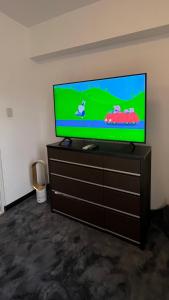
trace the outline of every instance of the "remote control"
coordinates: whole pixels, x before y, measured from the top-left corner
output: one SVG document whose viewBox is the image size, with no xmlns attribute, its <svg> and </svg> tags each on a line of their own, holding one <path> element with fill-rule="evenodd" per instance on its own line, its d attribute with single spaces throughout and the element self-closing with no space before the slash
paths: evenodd
<svg viewBox="0 0 169 300">
<path fill-rule="evenodd" d="M 91 144 L 87 145 L 81 148 L 84 150 L 91 150 L 97 147 L 95 144 Z"/>
</svg>

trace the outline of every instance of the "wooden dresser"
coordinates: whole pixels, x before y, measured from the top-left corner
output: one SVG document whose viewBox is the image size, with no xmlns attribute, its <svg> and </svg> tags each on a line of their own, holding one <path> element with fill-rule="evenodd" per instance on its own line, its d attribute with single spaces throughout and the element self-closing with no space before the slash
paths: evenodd
<svg viewBox="0 0 169 300">
<path fill-rule="evenodd" d="M 151 159 L 151 149 L 147 146 L 136 146 L 135 150 L 132 152 L 128 144 L 99 143 L 98 149 L 90 151 L 82 151 L 83 141 L 73 141 L 72 145 L 64 148 L 57 143 L 47 146 L 48 154 L 49 176 L 50 183 L 49 186 L 49 194 L 52 211 L 63 214 L 70 217 L 111 233 L 118 237 L 122 238 L 140 246 L 142 248 L 145 244 L 147 231 L 149 222 L 150 200 Z"/>
</svg>

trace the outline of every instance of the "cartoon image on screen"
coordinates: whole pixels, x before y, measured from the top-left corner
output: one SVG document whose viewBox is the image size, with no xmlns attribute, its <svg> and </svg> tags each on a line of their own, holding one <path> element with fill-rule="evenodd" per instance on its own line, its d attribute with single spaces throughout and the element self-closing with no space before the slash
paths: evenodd
<svg viewBox="0 0 169 300">
<path fill-rule="evenodd" d="M 65 137 L 75 137 L 123 141 L 144 142 L 145 138 L 145 74 L 140 74 L 121 77 L 73 83 L 54 85 L 55 118 L 56 120 L 56 135 Z"/>
<path fill-rule="evenodd" d="M 105 118 L 105 122 L 108 124 L 129 124 L 134 125 L 138 123 L 139 123 L 139 118 L 137 114 L 135 113 L 134 108 L 131 108 L 125 109 L 122 113 L 121 108 L 118 104 L 117 106 L 114 106 L 114 110 L 108 113 Z"/>
<path fill-rule="evenodd" d="M 83 102 L 79 105 L 78 104 L 77 110 L 75 114 L 77 116 L 79 116 L 84 117 L 85 115 L 85 101 L 81 101 Z"/>
</svg>

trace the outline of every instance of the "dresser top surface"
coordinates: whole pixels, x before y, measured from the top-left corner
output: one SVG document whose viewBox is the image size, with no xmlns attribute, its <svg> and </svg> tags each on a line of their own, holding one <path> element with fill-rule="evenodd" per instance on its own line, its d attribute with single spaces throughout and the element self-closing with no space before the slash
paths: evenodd
<svg viewBox="0 0 169 300">
<path fill-rule="evenodd" d="M 73 140 L 72 141 L 71 145 L 65 146 L 59 144 L 59 142 L 47 145 L 47 147 L 49 147 L 57 149 L 57 150 L 74 151 L 93 154 L 100 155 L 110 155 L 120 157 L 124 157 L 136 159 L 142 159 L 146 157 L 151 151 L 151 147 L 150 146 L 140 145 L 135 145 L 135 148 L 133 152 L 130 143 L 123 143 L 101 142 L 94 142 L 94 143 L 98 147 L 92 150 L 82 150 L 82 147 L 89 144 L 93 144 L 93 141 Z"/>
</svg>

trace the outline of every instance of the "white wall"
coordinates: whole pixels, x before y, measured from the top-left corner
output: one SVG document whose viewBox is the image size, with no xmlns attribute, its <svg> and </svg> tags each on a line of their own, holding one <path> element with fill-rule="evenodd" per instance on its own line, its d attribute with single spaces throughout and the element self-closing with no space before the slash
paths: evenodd
<svg viewBox="0 0 169 300">
<path fill-rule="evenodd" d="M 28 193 L 32 190 L 30 176 L 30 171 L 29 167 L 31 162 L 39 157 L 40 136 L 40 132 L 38 92 L 40 89 L 40 83 L 38 82 L 37 67 L 27 56 L 27 45 L 28 31 L 23 27 L 4 15 L 0 13 L 0 69 L 1 67 L 0 76 L 0 147 L 1 151 L 3 172 L 5 192 L 5 199 L 6 205 Z M 13 109 L 13 118 L 7 118 L 6 110 L 9 107 Z"/>
<path fill-rule="evenodd" d="M 65 14 L 57 18 L 54 18 L 48 21 L 32 27 L 30 31 L 31 45 L 31 52 L 30 56 L 34 57 L 73 48 L 73 47 L 82 46 L 123 36 L 142 31 L 144 31 L 159 27 L 164 26 L 169 24 L 169 17 L 168 13 L 169 9 L 169 0 L 126 0 L 128 1 L 120 0 L 101 0 L 82 8 Z"/>
</svg>

